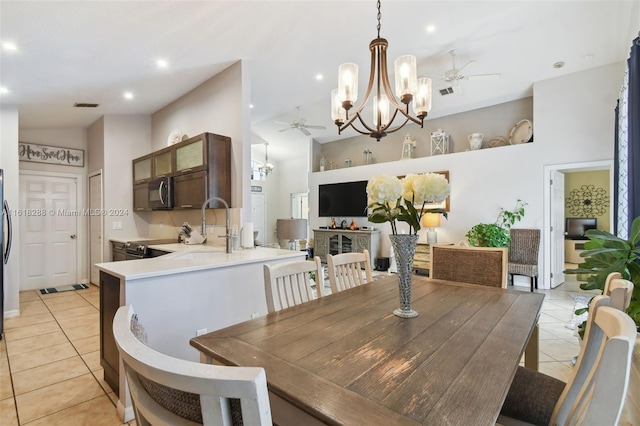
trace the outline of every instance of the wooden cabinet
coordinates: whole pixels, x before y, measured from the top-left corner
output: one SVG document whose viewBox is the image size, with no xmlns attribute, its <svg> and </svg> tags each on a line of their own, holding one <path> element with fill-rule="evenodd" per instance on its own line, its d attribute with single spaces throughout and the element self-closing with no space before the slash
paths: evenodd
<svg viewBox="0 0 640 426">
<path fill-rule="evenodd" d="M 111 241 L 112 257 L 112 262 L 128 260 L 126 258 L 126 243 L 115 241 Z"/>
<path fill-rule="evenodd" d="M 206 199 L 208 192 L 207 173 L 206 171 L 202 171 L 174 177 L 174 209 L 181 209 L 200 208 Z"/>
<path fill-rule="evenodd" d="M 102 271 L 100 273 L 100 364 L 104 370 L 104 379 L 114 391 L 117 395 L 119 391 L 119 353 L 114 338 L 112 329 L 113 319 L 117 310 L 120 306 L 120 279 Z"/>
<path fill-rule="evenodd" d="M 133 186 L 133 208 L 134 212 L 151 211 L 148 198 L 148 183 L 141 183 Z"/>
<path fill-rule="evenodd" d="M 585 259 L 579 255 L 585 250 L 585 244 L 589 240 L 575 240 L 565 239 L 565 262 L 578 264 L 583 263 Z"/>
<path fill-rule="evenodd" d="M 374 265 L 374 261 L 378 254 L 379 244 L 379 237 L 380 231 L 368 230 L 360 230 L 356 231 L 337 229 L 318 229 L 314 231 L 314 255 L 319 257 L 326 263 L 328 253 L 332 255 L 353 252 L 361 252 L 365 249 L 369 251 L 371 264 Z"/>
<path fill-rule="evenodd" d="M 205 169 L 207 164 L 207 151 L 209 141 L 214 135 L 210 133 L 204 133 L 181 142 L 174 147 L 175 153 L 175 169 L 176 173 L 187 173 L 199 171 Z"/>
<path fill-rule="evenodd" d="M 430 270 L 430 263 L 431 259 L 430 250 L 430 244 L 426 243 L 421 243 L 419 242 L 416 247 L 416 251 L 414 256 L 413 267 L 416 272 L 424 271 L 427 272 Z"/>
<path fill-rule="evenodd" d="M 136 184 L 147 182 L 152 179 L 152 156 L 153 155 L 149 154 L 142 157 L 137 158 L 132 161 L 133 165 L 133 183 Z"/>
<path fill-rule="evenodd" d="M 153 167 L 152 175 L 154 179 L 159 178 L 171 176 L 173 175 L 174 159 L 174 147 L 169 147 L 152 153 L 152 157 Z"/>
</svg>

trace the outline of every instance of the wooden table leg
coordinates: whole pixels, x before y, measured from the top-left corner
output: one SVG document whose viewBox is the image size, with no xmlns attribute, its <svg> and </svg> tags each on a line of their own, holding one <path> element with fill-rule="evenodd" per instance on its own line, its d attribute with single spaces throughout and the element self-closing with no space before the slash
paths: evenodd
<svg viewBox="0 0 640 426">
<path fill-rule="evenodd" d="M 539 367 L 539 326 L 540 325 L 536 324 L 533 330 L 529 340 L 525 349 L 525 367 L 533 370 L 538 371 Z"/>
</svg>

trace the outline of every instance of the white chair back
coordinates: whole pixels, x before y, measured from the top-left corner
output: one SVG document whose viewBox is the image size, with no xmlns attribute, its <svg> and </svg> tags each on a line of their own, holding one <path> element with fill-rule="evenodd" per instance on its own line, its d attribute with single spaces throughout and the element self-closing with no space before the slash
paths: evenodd
<svg viewBox="0 0 640 426">
<path fill-rule="evenodd" d="M 264 264 L 264 272 L 265 288 L 268 312 L 274 312 L 312 300 L 318 297 L 322 297 L 324 289 L 324 280 L 320 256 L 316 257 L 311 261 L 302 260 L 270 265 Z M 315 275 L 315 288 L 312 288 L 310 282 L 310 274 L 312 271 Z"/>
<path fill-rule="evenodd" d="M 346 253 L 335 255 L 327 255 L 327 261 L 328 273 L 332 294 L 373 281 L 371 268 L 369 251 L 365 249 L 362 253 Z M 365 276 L 363 278 L 362 269 L 364 269 Z"/>
<path fill-rule="evenodd" d="M 118 309 L 113 321 L 113 333 L 124 367 L 138 425 L 172 425 L 181 424 L 228 425 L 237 424 L 237 417 L 241 414 L 244 425 L 271 425 L 272 423 L 265 371 L 263 368 L 222 366 L 196 363 L 175 358 L 162 354 L 145 345 L 133 332 L 131 326 L 134 313 L 132 306 L 123 306 Z"/>
<path fill-rule="evenodd" d="M 621 274 L 618 272 L 611 272 L 608 276 L 605 282 L 605 286 L 603 292 L 603 294 L 611 298 L 611 306 L 624 312 L 626 311 L 630 304 L 632 293 L 633 293 L 634 285 L 631 281 L 627 280 L 621 278 Z"/>
<path fill-rule="evenodd" d="M 637 333 L 635 324 L 631 318 L 623 312 L 610 306 L 611 300 L 607 295 L 595 296 L 591 302 L 585 337 L 572 378 L 568 382 L 554 409 L 550 423 L 561 425 L 569 424 L 612 425 L 617 424 L 621 414 L 628 386 L 632 355 Z"/>
</svg>

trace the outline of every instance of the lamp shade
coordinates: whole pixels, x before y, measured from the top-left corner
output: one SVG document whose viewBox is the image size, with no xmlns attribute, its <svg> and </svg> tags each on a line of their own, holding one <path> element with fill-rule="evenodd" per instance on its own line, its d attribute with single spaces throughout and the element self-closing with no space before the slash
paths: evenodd
<svg viewBox="0 0 640 426">
<path fill-rule="evenodd" d="M 425 213 L 422 219 L 422 223 L 424 227 L 432 228 L 435 227 L 439 227 L 440 225 L 440 214 L 438 213 Z"/>
<path fill-rule="evenodd" d="M 277 236 L 278 240 L 295 240 L 306 239 L 307 235 L 307 219 L 277 219 Z"/>
</svg>

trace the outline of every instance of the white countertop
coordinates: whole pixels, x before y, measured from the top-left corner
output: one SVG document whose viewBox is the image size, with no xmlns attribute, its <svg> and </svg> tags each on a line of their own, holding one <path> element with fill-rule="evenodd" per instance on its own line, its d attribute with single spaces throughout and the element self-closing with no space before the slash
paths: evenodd
<svg viewBox="0 0 640 426">
<path fill-rule="evenodd" d="M 188 245 L 175 243 L 171 244 L 152 245 L 149 247 L 169 251 L 173 253 L 153 258 L 95 264 L 99 269 L 117 277 L 126 279 L 128 281 L 137 279 L 209 269 L 222 268 L 256 262 L 262 262 L 276 258 L 293 260 L 304 255 L 304 252 L 260 247 L 249 249 L 243 249 L 227 254 L 224 247 L 203 245 Z"/>
</svg>

